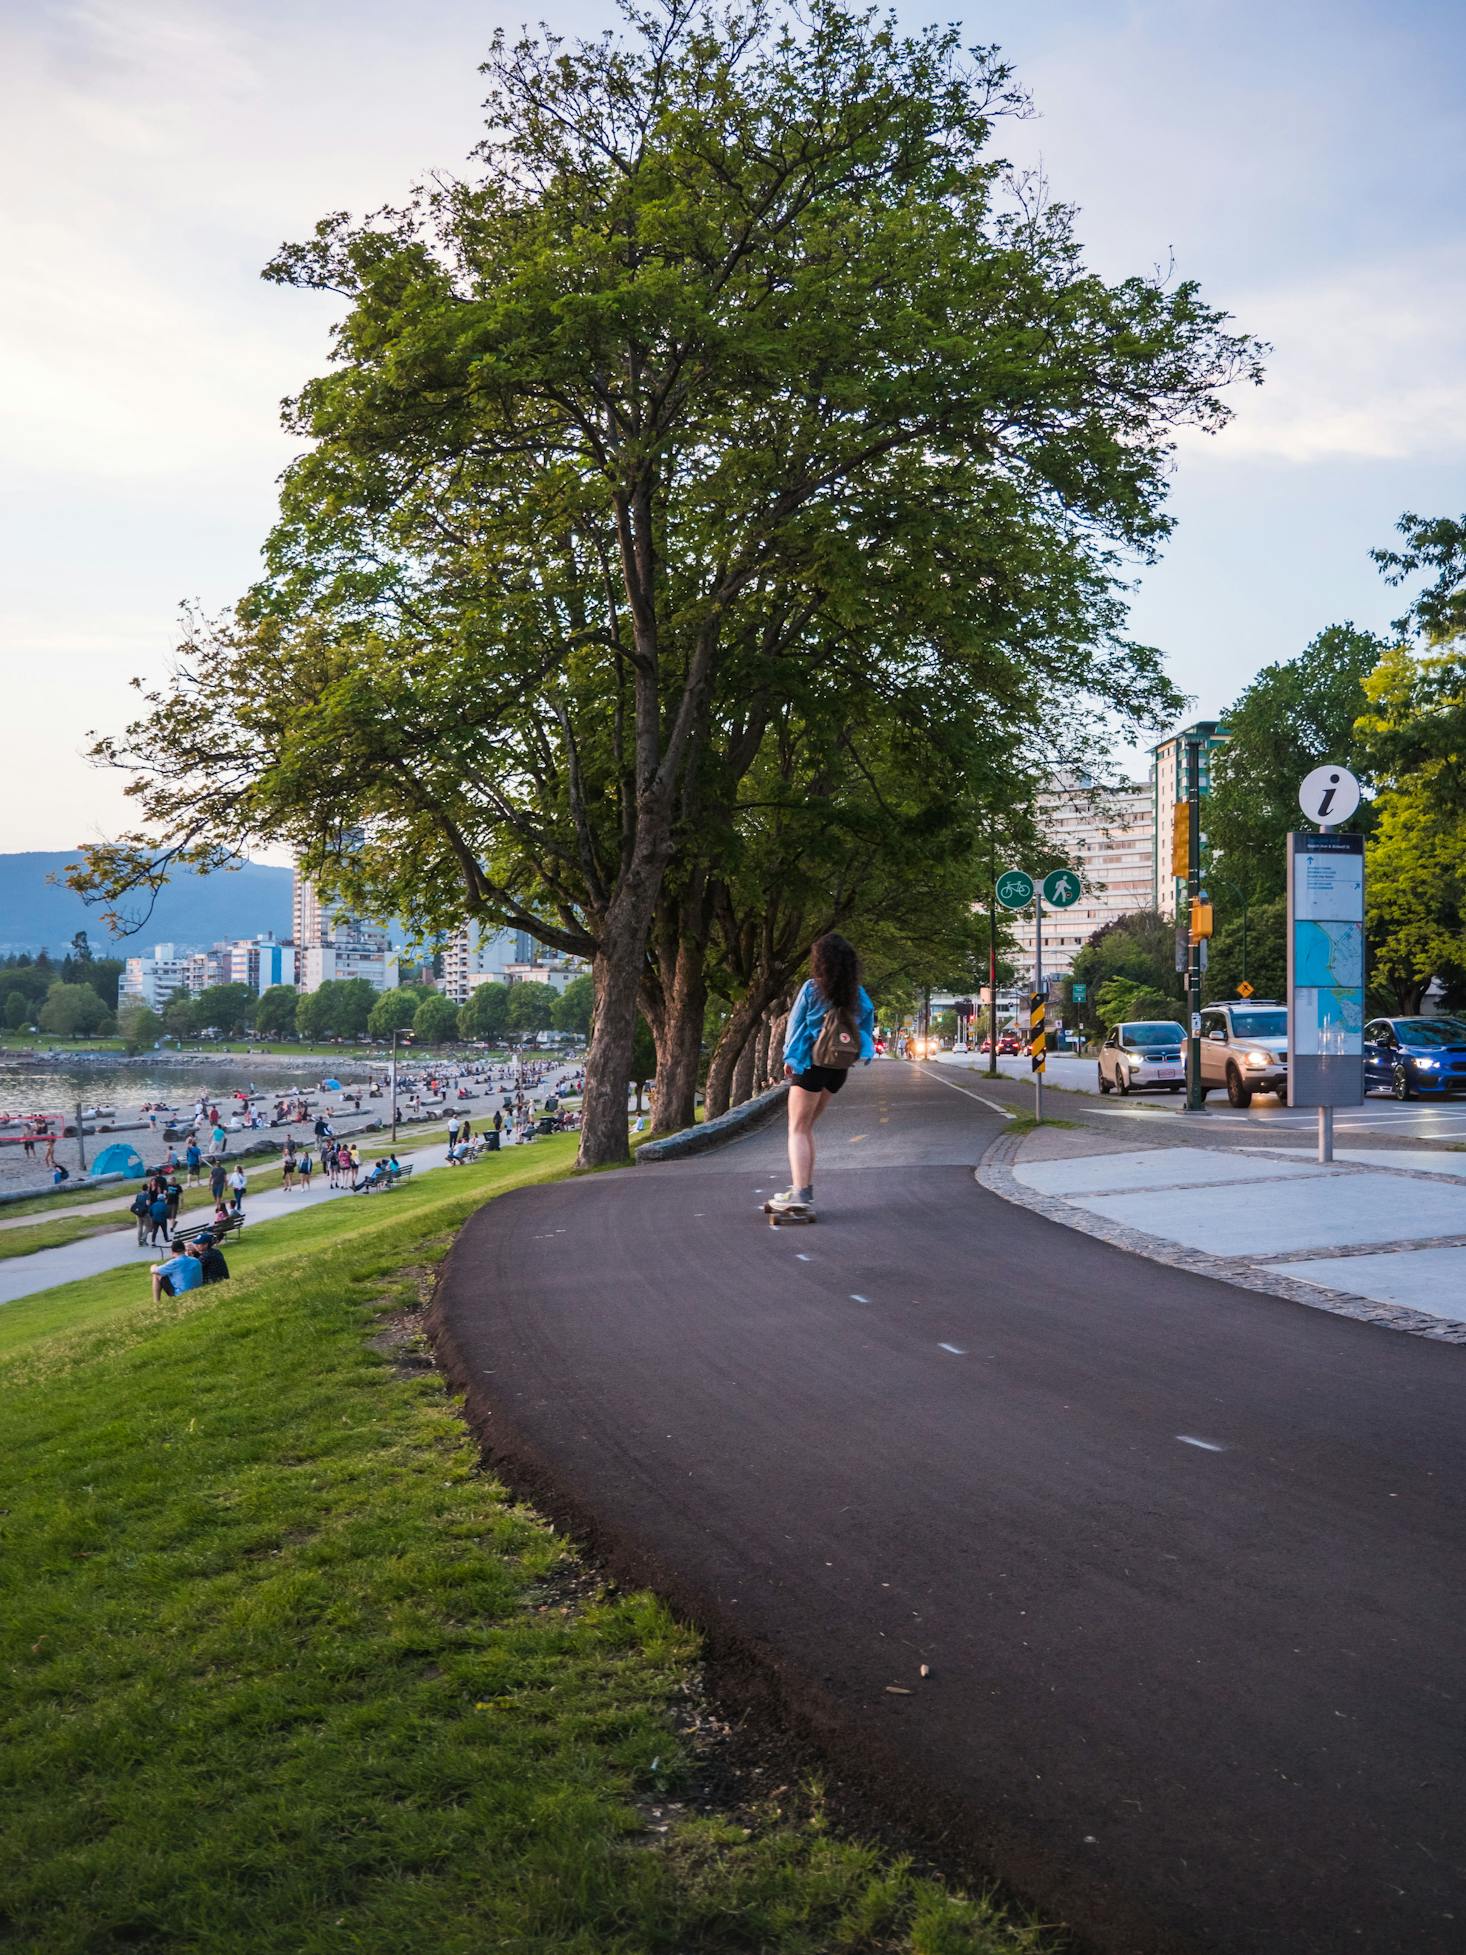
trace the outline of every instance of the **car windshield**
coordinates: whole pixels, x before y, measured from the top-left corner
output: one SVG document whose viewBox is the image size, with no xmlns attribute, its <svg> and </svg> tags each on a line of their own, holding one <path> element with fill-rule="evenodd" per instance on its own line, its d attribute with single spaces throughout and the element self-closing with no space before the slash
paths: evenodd
<svg viewBox="0 0 1466 1955">
<path fill-rule="evenodd" d="M 1185 1037 L 1183 1028 L 1178 1021 L 1155 1021 L 1127 1024 L 1122 1027 L 1122 1037 L 1125 1045 L 1140 1047 L 1173 1046 Z"/>
<path fill-rule="evenodd" d="M 1246 1039 L 1285 1038 L 1287 1030 L 1287 1014 L 1283 1009 L 1235 1011 L 1231 1014 L 1231 1026 L 1234 1038 Z"/>
<path fill-rule="evenodd" d="M 1440 1046 L 1466 1042 L 1466 1024 L 1454 1019 L 1403 1019 L 1394 1021 L 1395 1030 L 1402 1043 L 1411 1046 Z"/>
</svg>

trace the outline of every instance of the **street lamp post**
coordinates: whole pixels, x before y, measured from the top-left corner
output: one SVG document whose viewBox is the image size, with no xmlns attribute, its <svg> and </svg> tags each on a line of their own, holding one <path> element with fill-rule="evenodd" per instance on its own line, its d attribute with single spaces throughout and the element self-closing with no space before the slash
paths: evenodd
<svg viewBox="0 0 1466 1955">
<path fill-rule="evenodd" d="M 398 1114 L 397 1097 L 397 1059 L 399 1035 L 399 1028 L 394 1027 L 392 1031 L 390 1069 L 391 1147 L 394 1152 L 396 1147 Z"/>
<path fill-rule="evenodd" d="M 1246 983 L 1248 975 L 1248 900 L 1245 892 L 1228 878 L 1217 876 L 1214 871 L 1208 871 L 1207 881 L 1212 884 L 1219 883 L 1230 891 L 1240 904 L 1242 931 L 1241 958 L 1241 980 Z"/>
</svg>

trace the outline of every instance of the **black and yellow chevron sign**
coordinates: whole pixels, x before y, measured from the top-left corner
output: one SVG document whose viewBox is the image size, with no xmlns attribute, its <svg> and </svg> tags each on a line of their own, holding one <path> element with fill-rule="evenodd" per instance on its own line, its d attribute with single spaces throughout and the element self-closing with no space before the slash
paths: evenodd
<svg viewBox="0 0 1466 1955">
<path fill-rule="evenodd" d="M 1036 1073 L 1045 1072 L 1045 1002 L 1042 996 L 1035 993 L 1030 995 L 1030 1036 L 1031 1070 Z"/>
</svg>

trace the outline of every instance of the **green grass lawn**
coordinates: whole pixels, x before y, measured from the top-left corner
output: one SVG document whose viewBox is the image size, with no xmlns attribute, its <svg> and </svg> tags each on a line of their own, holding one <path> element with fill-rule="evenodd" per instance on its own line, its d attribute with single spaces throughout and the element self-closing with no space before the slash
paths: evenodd
<svg viewBox="0 0 1466 1955">
<path fill-rule="evenodd" d="M 470 1178 L 439 1174 L 362 1204 L 331 1204 L 261 1226 L 230 1250 L 233 1282 L 153 1306 L 131 1268 L 0 1309 L 0 1653 L 7 1685 L 0 1756 L 0 1940 L 35 1955 L 108 1955 L 141 1948 L 201 1955 L 487 1955 L 648 1955 L 657 1951 L 1010 1955 L 1038 1944 L 984 1903 L 942 1889 L 874 1848 L 836 1836 L 807 1789 L 735 1816 L 654 1816 L 689 1785 L 690 1757 L 672 1715 L 697 1657 L 696 1639 L 647 1595 L 603 1595 L 584 1584 L 568 1546 L 487 1474 L 437 1374 L 421 1366 L 417 1316 L 434 1263 L 467 1213 L 491 1195 L 568 1171 L 574 1136 L 489 1158 Z"/>
</svg>

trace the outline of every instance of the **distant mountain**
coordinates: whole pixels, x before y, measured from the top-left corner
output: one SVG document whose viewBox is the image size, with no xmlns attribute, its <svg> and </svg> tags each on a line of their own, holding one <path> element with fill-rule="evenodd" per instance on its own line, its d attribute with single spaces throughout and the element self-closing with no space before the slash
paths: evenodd
<svg viewBox="0 0 1466 1955">
<path fill-rule="evenodd" d="M 54 958 L 63 954 L 77 930 L 86 930 L 94 954 L 125 957 L 145 953 L 157 941 L 204 947 L 218 940 L 272 933 L 279 939 L 290 935 L 293 875 L 291 869 L 250 863 L 239 870 L 202 877 L 188 871 L 176 871 L 158 897 L 150 918 L 133 936 L 111 939 L 98 908 L 90 907 L 62 883 L 47 880 L 77 858 L 79 850 L 0 854 L 0 954 L 46 948 Z M 141 913 L 147 902 L 143 897 L 125 908 Z"/>
</svg>

